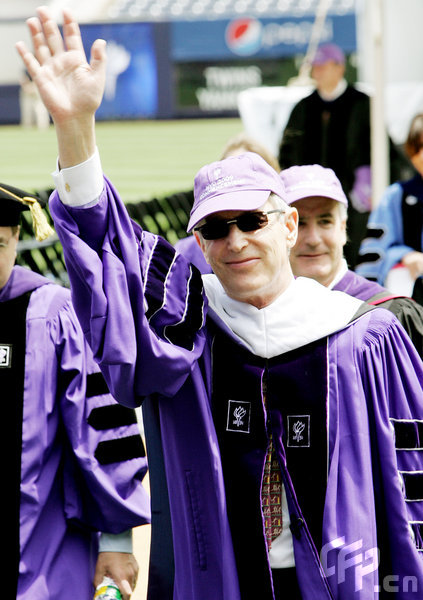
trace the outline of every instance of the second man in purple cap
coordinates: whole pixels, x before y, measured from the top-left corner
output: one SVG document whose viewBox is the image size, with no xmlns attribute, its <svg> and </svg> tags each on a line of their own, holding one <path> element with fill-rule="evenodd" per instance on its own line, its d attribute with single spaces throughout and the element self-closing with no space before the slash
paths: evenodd
<svg viewBox="0 0 423 600">
<path fill-rule="evenodd" d="M 259 155 L 245 154 L 208 165 L 197 174 L 190 226 L 215 272 L 204 277 L 165 241 L 132 223 L 115 188 L 103 176 L 95 141 L 94 116 L 105 86 L 105 42 L 95 41 L 88 66 L 76 23 L 68 11 L 64 11 L 63 37 L 45 7 L 29 23 L 35 54 L 19 43 L 19 51 L 41 93 L 56 126 L 61 170 L 55 174 L 57 189 L 50 206 L 64 250 L 77 314 L 106 380 L 117 399 L 128 407 L 143 404 L 152 496 L 152 557 L 155 568 L 150 571 L 149 598 L 164 600 L 352 600 L 373 600 L 378 587 L 395 581 L 402 590 L 411 580 L 416 600 L 423 589 L 423 563 L 420 555 L 423 511 L 418 491 L 422 481 L 423 452 L 403 452 L 408 447 L 419 448 L 417 423 L 423 420 L 423 364 L 402 327 L 391 313 L 367 305 L 341 292 L 334 292 L 308 278 L 294 278 L 288 259 L 297 237 L 297 211 L 286 204 L 283 182 Z"/>
<path fill-rule="evenodd" d="M 378 305 L 392 311 L 400 321 L 412 339 L 421 357 L 423 357 L 423 307 L 408 297 L 395 295 L 375 282 L 370 281 L 350 270 L 343 256 L 343 251 L 347 238 L 347 200 L 340 183 L 334 172 L 319 165 L 305 165 L 290 168 L 281 172 L 281 178 L 285 185 L 285 191 L 288 204 L 296 208 L 299 214 L 298 239 L 290 254 L 290 262 L 295 276 L 310 277 L 329 288 L 347 293 L 373 305 Z"/>
</svg>

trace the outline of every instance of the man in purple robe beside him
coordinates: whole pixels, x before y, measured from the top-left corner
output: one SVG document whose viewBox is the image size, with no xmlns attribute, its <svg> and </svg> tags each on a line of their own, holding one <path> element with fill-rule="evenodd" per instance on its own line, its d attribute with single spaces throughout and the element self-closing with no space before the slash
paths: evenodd
<svg viewBox="0 0 423 600">
<path fill-rule="evenodd" d="M 38 233 L 43 237 L 52 232 L 47 222 L 36 197 L 10 185 L 0 184 L 0 387 L 5 401 L 3 406 L 12 435 L 5 431 L 6 448 L 3 505 L 5 515 L 11 519 L 12 543 L 6 556 L 2 587 L 4 597 L 20 600 L 92 600 L 95 588 L 106 575 L 113 577 L 122 591 L 122 598 L 128 600 L 137 579 L 138 565 L 132 553 L 132 528 L 150 522 L 149 496 L 141 483 L 147 471 L 146 457 L 134 410 L 121 406 L 114 400 L 86 342 L 72 306 L 69 290 L 26 268 L 14 266 L 22 211 L 31 210 Z"/>
<path fill-rule="evenodd" d="M 421 357 L 423 357 L 423 307 L 411 298 L 395 294 L 375 282 L 369 280 L 348 269 L 347 263 L 343 256 L 343 250 L 347 240 L 347 213 L 348 201 L 339 180 L 333 170 L 316 164 L 291 167 L 280 172 L 284 184 L 287 203 L 297 209 L 299 216 L 298 239 L 290 254 L 290 263 L 295 276 L 311 277 L 323 285 L 334 290 L 343 291 L 372 305 L 378 305 L 388 309 L 395 314 L 408 333 Z"/>
<path fill-rule="evenodd" d="M 284 186 L 279 175 L 258 154 L 248 153 L 203 166 L 194 180 L 194 200 L 189 225 L 214 273 L 203 276 L 167 243 L 131 221 L 117 191 L 103 175 L 95 138 L 94 114 L 103 95 L 106 60 L 105 41 L 97 40 L 92 46 L 90 64 L 86 60 L 77 24 L 68 10 L 64 11 L 63 35 L 44 7 L 28 23 L 34 49 L 33 54 L 22 41 L 16 46 L 55 123 L 59 150 L 59 169 L 54 175 L 57 188 L 49 204 L 64 249 L 74 305 L 86 337 L 114 396 L 125 406 L 143 405 L 152 497 L 152 547 L 148 597 L 155 600 L 281 600 L 369 600 L 379 596 L 418 600 L 423 594 L 423 526 L 422 361 L 395 315 L 303 277 L 293 278 L 288 255 L 296 243 L 298 212 L 286 204 Z"/>
</svg>

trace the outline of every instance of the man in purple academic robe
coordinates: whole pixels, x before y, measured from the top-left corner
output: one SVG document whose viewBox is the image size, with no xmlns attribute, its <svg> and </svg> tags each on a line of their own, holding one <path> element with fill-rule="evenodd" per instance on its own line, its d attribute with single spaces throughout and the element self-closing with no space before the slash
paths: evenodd
<svg viewBox="0 0 423 600">
<path fill-rule="evenodd" d="M 92 600 L 95 582 L 101 581 L 104 575 L 112 575 L 121 589 L 123 598 L 128 600 L 136 579 L 138 566 L 132 553 L 131 528 L 150 521 L 149 496 L 141 483 L 148 468 L 135 412 L 118 404 L 113 398 L 85 340 L 72 306 L 69 291 L 30 270 L 14 265 L 19 234 L 20 214 L 37 198 L 16 188 L 0 183 L 0 387 L 3 393 L 7 427 L 14 433 L 3 437 L 9 441 L 5 458 L 4 514 L 12 519 L 12 550 L 7 555 L 3 586 L 5 597 L 25 600 Z M 100 531 L 110 533 L 102 537 L 98 556 Z"/>
<path fill-rule="evenodd" d="M 102 98 L 105 72 L 105 42 L 96 40 L 87 64 L 77 25 L 69 11 L 64 11 L 63 37 L 46 8 L 40 8 L 37 17 L 28 21 L 35 55 L 21 42 L 17 47 L 56 125 L 60 168 L 54 175 L 57 187 L 50 206 L 64 248 L 74 304 L 84 332 L 112 392 L 123 405 L 134 406 L 142 402 L 152 485 L 152 558 L 168 557 L 150 573 L 149 598 L 181 600 L 372 599 L 394 591 L 401 600 L 421 598 L 423 587 L 422 526 L 423 520 L 421 423 L 423 419 L 423 363 L 396 317 L 384 309 L 374 308 L 342 292 L 334 292 L 307 278 L 293 278 L 288 253 L 296 243 L 298 212 L 284 203 L 285 190 L 279 175 L 257 154 L 247 153 L 202 167 L 194 180 L 195 200 L 189 224 L 214 273 L 204 277 L 165 241 L 133 224 L 114 187 L 103 176 L 94 136 L 94 113 Z"/>
<path fill-rule="evenodd" d="M 368 303 L 386 308 L 395 314 L 408 333 L 421 357 L 423 357 L 423 307 L 411 298 L 394 294 L 377 283 L 370 281 L 348 269 L 347 263 L 343 257 L 343 249 L 346 242 L 347 209 L 348 202 L 340 183 L 333 170 L 317 165 L 293 166 L 280 172 L 284 184 L 288 204 L 295 207 L 299 214 L 299 229 L 297 242 L 290 254 L 290 260 L 294 275 L 310 277 L 331 289 L 345 292 Z"/>
</svg>

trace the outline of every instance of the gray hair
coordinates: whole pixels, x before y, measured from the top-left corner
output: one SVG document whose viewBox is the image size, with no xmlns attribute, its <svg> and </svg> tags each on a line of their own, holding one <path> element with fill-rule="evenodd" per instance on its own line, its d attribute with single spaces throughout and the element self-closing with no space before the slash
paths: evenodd
<svg viewBox="0 0 423 600">
<path fill-rule="evenodd" d="M 268 201 L 270 201 L 275 209 L 279 209 L 284 213 L 288 212 L 290 207 L 289 206 L 281 197 L 276 194 L 272 192 L 269 196 Z"/>
<path fill-rule="evenodd" d="M 347 220 L 348 209 L 346 205 L 345 204 L 341 202 L 337 202 L 338 206 L 339 214 L 341 218 L 341 220 Z"/>
<path fill-rule="evenodd" d="M 289 214 L 293 211 L 293 207 L 289 206 L 283 198 L 272 192 L 269 197 L 268 200 L 276 210 L 281 210 L 285 222 L 286 224 L 286 219 Z M 288 257 L 291 251 L 291 247 L 287 247 Z"/>
</svg>

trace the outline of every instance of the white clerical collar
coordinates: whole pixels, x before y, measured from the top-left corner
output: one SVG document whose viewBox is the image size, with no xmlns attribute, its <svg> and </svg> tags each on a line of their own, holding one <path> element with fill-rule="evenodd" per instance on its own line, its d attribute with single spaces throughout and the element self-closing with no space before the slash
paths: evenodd
<svg viewBox="0 0 423 600">
<path fill-rule="evenodd" d="M 250 351 L 263 358 L 270 358 L 302 346 L 342 329 L 351 319 L 363 302 L 344 293 L 329 290 L 312 279 L 300 277 L 292 281 L 287 290 L 268 306 L 258 309 L 252 305 L 234 300 L 227 296 L 221 284 L 214 274 L 202 276 L 210 307 Z"/>
<path fill-rule="evenodd" d="M 344 259 L 343 258 L 339 269 L 331 283 L 327 286 L 325 286 L 329 289 L 333 289 L 342 278 L 344 277 L 348 270 L 348 266 L 346 260 Z"/>
<path fill-rule="evenodd" d="M 347 88 L 348 84 L 346 80 L 343 78 L 337 85 L 333 91 L 329 93 L 321 91 L 318 90 L 318 93 L 321 98 L 326 101 L 331 101 L 335 100 L 343 94 Z"/>
</svg>

